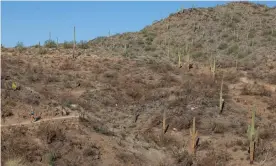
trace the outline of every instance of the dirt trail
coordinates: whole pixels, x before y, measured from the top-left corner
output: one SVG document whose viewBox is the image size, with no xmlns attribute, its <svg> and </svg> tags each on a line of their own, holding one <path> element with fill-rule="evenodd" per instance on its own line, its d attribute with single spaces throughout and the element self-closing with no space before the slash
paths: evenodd
<svg viewBox="0 0 276 166">
<path fill-rule="evenodd" d="M 66 119 L 75 118 L 79 118 L 79 116 L 77 115 L 73 115 L 69 116 L 66 116 L 51 118 L 42 119 L 36 122 L 24 121 L 26 122 L 16 123 L 5 125 L 1 125 L 1 127 L 5 127 L 14 126 L 26 125 L 35 124 L 48 121 L 52 121 Z"/>
</svg>

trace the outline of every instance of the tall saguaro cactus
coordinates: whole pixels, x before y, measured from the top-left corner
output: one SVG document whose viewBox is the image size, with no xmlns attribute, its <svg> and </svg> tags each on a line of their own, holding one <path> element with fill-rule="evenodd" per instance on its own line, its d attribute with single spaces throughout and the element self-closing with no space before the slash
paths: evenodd
<svg viewBox="0 0 276 166">
<path fill-rule="evenodd" d="M 191 142 L 190 140 L 191 146 L 191 150 L 194 155 L 195 155 L 196 148 L 198 136 L 198 131 L 196 130 L 195 123 L 195 117 L 193 117 L 193 126 L 190 130 Z"/>
<path fill-rule="evenodd" d="M 216 57 L 212 58 L 214 57 L 212 56 L 210 69 L 212 74 L 213 80 L 215 80 L 216 64 Z"/>
<path fill-rule="evenodd" d="M 248 136 L 249 144 L 250 160 L 250 164 L 253 164 L 254 158 L 254 154 L 255 146 L 258 140 L 258 129 L 255 129 L 255 120 L 256 108 L 252 109 L 251 125 L 250 123 L 248 126 L 247 134 Z"/>
<path fill-rule="evenodd" d="M 189 46 L 190 45 L 186 44 L 186 48 L 187 60 L 187 68 L 189 72 L 190 69 L 190 59 Z"/>
<path fill-rule="evenodd" d="M 179 50 L 178 51 L 178 65 L 180 69 L 182 67 L 181 60 L 181 54 Z"/>
<path fill-rule="evenodd" d="M 163 127 L 162 125 L 163 134 L 165 134 L 166 130 L 166 110 L 164 110 L 163 115 Z"/>
<path fill-rule="evenodd" d="M 223 91 L 223 84 L 224 74 L 223 74 L 221 83 L 220 94 L 219 105 L 220 113 L 222 113 L 224 104 L 223 94 L 222 89 Z"/>
<path fill-rule="evenodd" d="M 75 29 L 75 25 L 74 27 L 74 35 L 73 48 L 73 58 L 75 58 L 75 54 L 76 44 L 76 38 Z"/>
<path fill-rule="evenodd" d="M 59 45 L 58 41 L 58 37 L 56 43 L 56 47 L 58 50 L 58 43 Z"/>
</svg>

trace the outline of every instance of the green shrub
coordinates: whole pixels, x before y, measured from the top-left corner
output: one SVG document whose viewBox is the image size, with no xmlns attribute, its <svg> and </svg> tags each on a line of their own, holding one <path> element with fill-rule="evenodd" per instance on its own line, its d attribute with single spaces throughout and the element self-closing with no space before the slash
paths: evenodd
<svg viewBox="0 0 276 166">
<path fill-rule="evenodd" d="M 14 47 L 17 48 L 23 48 L 24 46 L 23 42 L 17 42 L 16 46 Z"/>
<path fill-rule="evenodd" d="M 45 48 L 41 48 L 40 46 L 38 53 L 42 55 L 47 53 L 47 50 Z"/>
<path fill-rule="evenodd" d="M 227 38 L 229 36 L 227 32 L 223 33 L 222 36 L 223 38 Z"/>
<path fill-rule="evenodd" d="M 252 29 L 249 31 L 248 38 L 254 38 L 255 36 L 255 31 L 256 30 Z"/>
<path fill-rule="evenodd" d="M 193 53 L 192 54 L 191 56 L 195 58 L 198 58 L 203 56 L 203 52 L 198 51 Z"/>
<path fill-rule="evenodd" d="M 146 46 L 145 49 L 145 51 L 155 51 L 157 49 L 153 46 Z"/>
<path fill-rule="evenodd" d="M 25 49 L 24 46 L 23 42 L 17 42 L 16 46 L 15 47 L 20 53 Z"/>
<path fill-rule="evenodd" d="M 56 48 L 56 44 L 57 45 L 54 40 L 46 40 L 44 44 L 45 47 L 48 48 Z"/>
<path fill-rule="evenodd" d="M 228 48 L 227 52 L 228 54 L 237 53 L 239 48 L 237 44 L 234 45 L 229 48 Z"/>
<path fill-rule="evenodd" d="M 223 50 L 227 48 L 229 46 L 225 43 L 221 43 L 218 47 L 218 49 Z"/>
<path fill-rule="evenodd" d="M 84 49 L 88 49 L 89 47 L 88 42 L 86 41 L 81 40 L 78 45 L 79 48 Z"/>
<path fill-rule="evenodd" d="M 72 40 L 71 42 L 65 41 L 63 44 L 63 48 L 68 49 L 73 48 L 74 42 Z"/>
</svg>

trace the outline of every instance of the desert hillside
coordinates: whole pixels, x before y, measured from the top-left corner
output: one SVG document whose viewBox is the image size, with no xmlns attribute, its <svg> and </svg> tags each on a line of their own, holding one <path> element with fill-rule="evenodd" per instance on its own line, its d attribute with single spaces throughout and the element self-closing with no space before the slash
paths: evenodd
<svg viewBox="0 0 276 166">
<path fill-rule="evenodd" d="M 264 166 L 274 166 L 276 162 L 276 21 L 276 9 L 250 3 L 234 3 L 212 8 L 202 8 L 186 9 L 172 14 L 166 19 L 157 21 L 138 32 L 120 34 L 97 38 L 88 42 L 79 42 L 75 51 L 71 43 L 51 43 L 26 48 L 18 44 L 16 48 L 1 48 L 1 165 L 40 166 L 48 165 L 119 166 L 227 166 L 247 166 L 253 158 L 253 165 Z M 31 111 L 39 118 L 36 122 L 31 121 Z"/>
</svg>

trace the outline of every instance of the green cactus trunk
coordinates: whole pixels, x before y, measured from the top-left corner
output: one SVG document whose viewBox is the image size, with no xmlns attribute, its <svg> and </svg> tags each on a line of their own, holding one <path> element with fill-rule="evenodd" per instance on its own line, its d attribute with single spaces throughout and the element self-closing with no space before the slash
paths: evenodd
<svg viewBox="0 0 276 166">
<path fill-rule="evenodd" d="M 213 80 L 215 80 L 215 76 L 216 68 L 216 57 L 214 57 L 213 64 L 213 68 L 212 72 Z"/>
<path fill-rule="evenodd" d="M 75 58 L 75 54 L 76 44 L 76 38 L 75 29 L 75 25 L 74 27 L 74 35 L 73 48 L 73 58 Z"/>
<path fill-rule="evenodd" d="M 182 67 L 181 62 L 181 54 L 179 52 L 178 50 L 178 65 L 180 69 Z"/>
<path fill-rule="evenodd" d="M 188 44 L 186 44 L 186 48 L 187 60 L 187 68 L 189 72 L 190 69 L 190 59 L 189 48 Z"/>
<path fill-rule="evenodd" d="M 191 130 L 190 128 L 191 143 L 191 150 L 193 155 L 197 154 L 195 153 L 196 151 L 196 147 L 198 134 L 198 131 L 196 131 L 195 120 L 195 116 L 193 119 L 193 126 Z"/>
<path fill-rule="evenodd" d="M 254 158 L 254 154 L 255 146 L 258 141 L 258 127 L 256 131 L 255 126 L 255 120 L 256 108 L 254 109 L 252 109 L 252 113 L 251 124 L 248 125 L 248 129 L 247 132 L 250 145 L 249 147 L 250 157 L 250 164 L 253 164 Z"/>
<path fill-rule="evenodd" d="M 163 127 L 162 125 L 163 134 L 165 134 L 166 130 L 166 111 L 164 109 L 163 116 Z"/>
<path fill-rule="evenodd" d="M 219 105 L 220 113 L 222 113 L 223 109 L 224 102 L 223 95 L 223 91 L 222 93 L 223 87 L 223 83 L 224 73 L 222 79 L 221 83 L 220 96 Z"/>
</svg>

